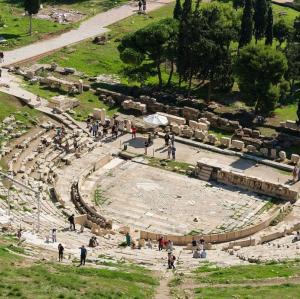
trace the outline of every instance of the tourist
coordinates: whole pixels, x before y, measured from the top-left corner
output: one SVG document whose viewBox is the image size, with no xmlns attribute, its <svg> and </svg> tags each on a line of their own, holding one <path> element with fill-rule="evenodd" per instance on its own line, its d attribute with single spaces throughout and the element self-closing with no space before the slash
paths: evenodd
<svg viewBox="0 0 300 299">
<path fill-rule="evenodd" d="M 173 252 L 168 252 L 168 269 L 175 269 L 175 263 L 176 257 L 171 253 Z"/>
<path fill-rule="evenodd" d="M 59 242 L 58 248 L 59 262 L 62 262 L 63 258 L 64 248 L 62 244 L 60 243 Z"/>
<path fill-rule="evenodd" d="M 171 159 L 172 148 L 171 144 L 169 144 L 167 150 L 167 159 Z"/>
<path fill-rule="evenodd" d="M 152 243 L 151 239 L 148 239 L 146 245 L 149 249 L 150 249 L 154 248 L 152 247 Z"/>
<path fill-rule="evenodd" d="M 148 143 L 147 139 L 144 143 L 144 154 L 147 155 Z"/>
<path fill-rule="evenodd" d="M 143 11 L 145 14 L 146 10 L 146 0 L 143 0 L 143 4 L 142 2 L 143 6 Z"/>
<path fill-rule="evenodd" d="M 163 237 L 160 237 L 158 240 L 158 248 L 160 252 L 163 248 L 163 242 L 164 244 L 163 239 Z"/>
<path fill-rule="evenodd" d="M 87 250 L 83 244 L 80 249 L 80 266 L 85 265 L 87 253 Z"/>
<path fill-rule="evenodd" d="M 132 135 L 132 139 L 135 139 L 136 138 L 137 128 L 133 125 L 131 129 Z"/>
<path fill-rule="evenodd" d="M 201 253 L 199 248 L 197 248 L 193 253 L 193 258 L 201 258 Z"/>
<path fill-rule="evenodd" d="M 74 214 L 72 214 L 68 219 L 68 220 L 70 224 L 70 230 L 76 231 L 75 230 L 75 221 Z"/>
<path fill-rule="evenodd" d="M 201 253 L 201 257 L 200 255 L 201 258 L 206 258 L 206 252 L 204 248 Z"/>
<path fill-rule="evenodd" d="M 293 181 L 294 183 L 298 181 L 299 179 L 299 169 L 298 165 L 295 165 L 294 169 L 293 170 Z"/>
<path fill-rule="evenodd" d="M 176 156 L 176 150 L 175 146 L 172 146 L 171 153 L 172 151 L 172 159 L 175 160 Z"/>
<path fill-rule="evenodd" d="M 164 137 L 165 142 L 165 146 L 168 146 L 169 144 L 170 137 L 168 133 L 166 133 Z"/>
<path fill-rule="evenodd" d="M 298 230 L 296 234 L 297 235 L 293 238 L 292 242 L 296 242 L 300 241 L 300 233 Z"/>
<path fill-rule="evenodd" d="M 56 228 L 52 229 L 52 243 L 56 243 L 57 241 L 56 229 L 54 229 Z"/>
<path fill-rule="evenodd" d="M 4 54 L 1 50 L 0 55 L 0 63 L 3 63 L 4 61 Z"/>
<path fill-rule="evenodd" d="M 172 252 L 173 250 L 173 243 L 170 239 L 169 241 L 168 239 L 167 250 Z"/>
<path fill-rule="evenodd" d="M 17 237 L 19 241 L 20 241 L 20 240 L 22 236 L 22 229 L 20 229 L 22 228 L 18 229 L 17 233 Z"/>
<path fill-rule="evenodd" d="M 2 68 L 0 68 L 0 77 L 2 77 Z"/>
<path fill-rule="evenodd" d="M 138 1 L 139 12 L 143 11 L 142 10 L 142 6 L 143 4 L 141 0 Z"/>
<path fill-rule="evenodd" d="M 175 142 L 175 135 L 173 132 L 170 138 L 171 142 L 171 145 L 174 146 Z"/>
<path fill-rule="evenodd" d="M 126 245 L 129 246 L 131 245 L 131 237 L 128 231 L 126 234 Z"/>
</svg>

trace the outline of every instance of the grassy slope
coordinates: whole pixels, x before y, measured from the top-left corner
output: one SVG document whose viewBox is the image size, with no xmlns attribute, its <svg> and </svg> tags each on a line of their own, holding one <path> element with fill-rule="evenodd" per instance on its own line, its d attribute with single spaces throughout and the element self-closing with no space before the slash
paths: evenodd
<svg viewBox="0 0 300 299">
<path fill-rule="evenodd" d="M 22 122 L 28 123 L 30 120 L 30 118 L 34 118 L 39 116 L 41 114 L 36 110 L 32 109 L 27 106 L 23 105 L 19 100 L 12 96 L 0 92 L 0 121 L 1 121 L 6 117 L 12 114 L 14 114 L 17 120 L 24 121 Z"/>
<path fill-rule="evenodd" d="M 154 288 L 157 284 L 157 280 L 153 278 L 148 270 L 134 266 L 127 266 L 119 265 L 117 270 L 95 269 L 87 267 L 64 266 L 53 263 L 37 262 L 33 262 L 9 253 L 6 249 L 7 245 L 0 241 L 0 270 L 0 298 L 36 298 L 40 299 L 57 298 L 84 298 L 88 299 L 97 298 L 152 298 Z"/>
<path fill-rule="evenodd" d="M 296 276 L 298 276 L 300 272 L 300 262 L 298 261 L 282 263 L 283 264 L 269 264 L 237 266 L 226 268 L 215 268 L 210 265 L 204 266 L 200 268 L 196 271 L 196 281 L 200 283 L 206 283 L 211 284 L 211 287 L 199 288 L 196 289 L 196 298 L 212 298 L 216 299 L 227 298 L 249 298 L 264 298 L 268 299 L 279 298 L 300 298 L 300 285 L 296 284 L 284 284 L 280 285 L 260 286 L 259 283 L 266 279 L 286 278 Z M 226 284 L 226 287 L 212 287 L 217 284 Z M 237 286 L 230 285 L 232 284 L 240 284 L 244 284 L 245 285 Z M 254 282 L 259 286 L 253 286 Z"/>
</svg>

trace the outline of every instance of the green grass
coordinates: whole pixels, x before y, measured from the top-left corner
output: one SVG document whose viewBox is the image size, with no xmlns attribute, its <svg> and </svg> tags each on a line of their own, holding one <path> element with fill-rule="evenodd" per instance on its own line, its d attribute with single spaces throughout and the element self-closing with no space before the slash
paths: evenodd
<svg viewBox="0 0 300 299">
<path fill-rule="evenodd" d="M 297 120 L 297 103 L 293 104 L 292 104 L 285 106 L 281 106 L 283 107 L 276 108 L 275 112 L 275 116 L 277 116 L 280 121 L 291 120 Z"/>
<path fill-rule="evenodd" d="M 163 159 L 161 159 L 153 157 L 145 156 L 145 157 L 148 161 L 150 166 L 160 168 L 171 171 L 181 173 L 181 171 L 185 173 L 189 168 L 192 165 L 188 163 L 178 161 Z"/>
<path fill-rule="evenodd" d="M 196 274 L 197 280 L 202 283 L 213 283 L 211 284 L 220 283 L 239 283 L 247 281 L 271 278 L 283 277 L 298 276 L 300 272 L 300 261 L 292 261 L 290 262 L 275 264 L 272 263 L 268 264 L 254 265 L 236 266 L 225 268 L 219 268 L 208 266 L 201 267 L 197 269 Z M 204 272 L 207 275 L 203 275 Z"/>
<path fill-rule="evenodd" d="M 77 120 L 82 121 L 86 120 L 87 116 L 92 113 L 94 108 L 105 108 L 108 116 L 112 116 L 120 110 L 120 107 L 110 107 L 102 101 L 91 91 L 87 91 L 75 96 L 80 101 L 80 105 L 74 109 L 75 114 L 72 116 Z M 26 82 L 23 86 L 25 89 L 41 97 L 49 100 L 50 99 L 58 94 L 67 94 L 64 92 L 60 91 L 56 89 L 51 89 L 45 85 L 33 84 L 28 84 Z"/>
<path fill-rule="evenodd" d="M 210 134 L 214 134 L 219 140 L 222 137 L 227 137 L 231 138 L 233 134 L 224 130 L 216 128 L 211 128 L 208 133 Z"/>
<path fill-rule="evenodd" d="M 22 46 L 39 40 L 47 36 L 60 33 L 63 31 L 68 30 L 74 27 L 73 25 L 64 25 L 52 22 L 52 21 L 37 19 L 33 19 L 33 33 L 31 37 L 28 33 L 29 23 L 28 17 L 23 16 L 24 10 L 21 5 L 12 4 L 12 2 L 7 0 L 0 0 L 1 11 L 0 14 L 3 19 L 5 23 L 5 27 L 0 28 L 0 36 L 4 37 L 8 42 L 0 45 L 0 49 L 6 50 Z"/>
<path fill-rule="evenodd" d="M 86 267 L 65 266 L 53 263 L 41 262 L 32 262 L 8 252 L 6 249 L 7 245 L 1 242 L 0 251 L 0 262 L 1 266 L 0 277 L 0 298 L 37 298 L 41 299 L 56 298 L 85 298 L 89 299 L 100 298 L 152 298 L 154 291 L 154 287 L 158 284 L 157 280 L 153 278 L 150 271 L 136 266 L 130 266 L 116 265 L 117 270 L 98 269 Z M 19 248 L 13 250 L 19 252 Z"/>
<path fill-rule="evenodd" d="M 135 15 L 117 23 L 109 27 L 112 30 L 109 32 L 110 40 L 106 45 L 101 46 L 93 44 L 90 40 L 80 43 L 77 45 L 71 46 L 74 51 L 70 51 L 70 49 L 65 48 L 51 55 L 40 60 L 41 63 L 50 63 L 54 61 L 64 67 L 71 66 L 91 76 L 94 76 L 100 74 L 121 74 L 124 64 L 121 62 L 117 48 L 120 39 L 127 33 L 132 32 L 153 22 L 159 21 L 164 18 L 172 16 L 172 13 L 174 4 L 172 3 L 146 15 Z M 124 78 L 123 81 L 127 82 Z"/>
<path fill-rule="evenodd" d="M 218 299 L 272 299 L 300 299 L 300 285 L 286 284 L 275 286 L 246 286 L 222 288 L 214 288 L 210 287 L 200 288 L 196 289 L 196 298 L 199 299 L 211 299 L 209 298 Z"/>
<path fill-rule="evenodd" d="M 14 114 L 14 115 L 16 119 L 22 121 L 26 124 L 28 124 L 33 120 L 34 120 L 41 115 L 38 111 L 27 106 L 22 104 L 19 100 L 14 97 L 1 92 L 0 93 L 0 121 L 1 121 L 6 117 L 12 114 Z"/>
</svg>

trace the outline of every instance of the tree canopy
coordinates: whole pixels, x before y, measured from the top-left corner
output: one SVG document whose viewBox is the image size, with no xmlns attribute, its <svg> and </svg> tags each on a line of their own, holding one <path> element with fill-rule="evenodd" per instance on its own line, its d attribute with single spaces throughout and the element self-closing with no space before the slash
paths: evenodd
<svg viewBox="0 0 300 299">
<path fill-rule="evenodd" d="M 242 48 L 237 59 L 235 67 L 237 77 L 240 89 L 243 97 L 248 104 L 255 105 L 255 112 L 257 113 L 266 114 L 274 110 L 274 108 L 279 95 L 279 91 L 277 87 L 278 83 L 282 80 L 283 76 L 287 69 L 287 61 L 283 53 L 269 46 L 258 44 L 256 45 L 249 45 Z"/>
</svg>

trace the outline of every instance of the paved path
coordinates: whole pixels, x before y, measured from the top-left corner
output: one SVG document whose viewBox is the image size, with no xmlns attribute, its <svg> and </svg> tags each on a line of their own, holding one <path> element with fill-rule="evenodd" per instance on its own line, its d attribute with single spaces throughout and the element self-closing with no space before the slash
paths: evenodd
<svg viewBox="0 0 300 299">
<path fill-rule="evenodd" d="M 177 150 L 176 155 L 177 160 L 189 163 L 195 165 L 199 159 L 205 158 L 220 162 L 222 164 L 233 168 L 237 171 L 251 176 L 255 176 L 262 179 L 266 179 L 274 183 L 279 182 L 283 184 L 287 183 L 292 177 L 272 167 L 256 163 L 252 161 L 234 156 L 230 156 L 213 152 L 207 150 L 201 149 L 177 142 L 176 145 Z M 126 142 L 128 145 L 128 151 L 140 154 L 144 152 L 144 139 L 138 134 L 139 138 L 132 141 L 130 135 L 124 135 L 115 142 L 116 146 L 120 146 L 120 143 Z M 167 151 L 164 145 L 164 141 L 162 138 L 154 139 L 154 143 L 148 149 L 148 155 L 152 156 L 153 155 L 158 158 L 167 158 Z M 300 181 L 298 183 L 291 185 L 291 189 L 299 191 L 300 185 Z"/>
<path fill-rule="evenodd" d="M 54 38 L 31 44 L 11 51 L 5 52 L 5 61 L 1 66 L 9 65 L 33 58 L 61 48 L 101 34 L 109 30 L 106 27 L 130 16 L 137 12 L 137 3 L 130 3 L 125 5 L 115 8 L 99 14 L 81 23 L 81 25 L 76 29 L 67 32 Z M 172 2 L 174 0 L 153 0 L 148 2 L 147 7 L 147 11 L 152 11 L 159 8 L 168 3 Z"/>
<path fill-rule="evenodd" d="M 40 101 L 37 101 L 37 95 L 34 94 L 26 90 L 22 87 L 22 79 L 10 73 L 5 69 L 3 69 L 1 78 L 0 83 L 0 91 L 5 93 L 16 97 L 21 99 L 29 105 L 34 108 L 40 107 L 43 106 L 47 106 L 47 100 L 43 99 L 40 99 Z"/>
</svg>

